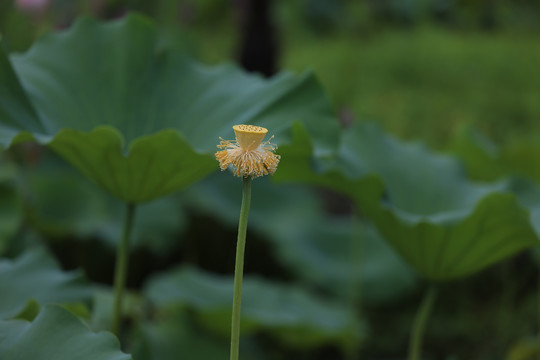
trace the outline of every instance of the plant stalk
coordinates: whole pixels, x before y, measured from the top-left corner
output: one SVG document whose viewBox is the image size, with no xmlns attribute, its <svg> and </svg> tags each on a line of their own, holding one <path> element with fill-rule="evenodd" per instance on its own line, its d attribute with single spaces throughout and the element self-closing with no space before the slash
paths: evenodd
<svg viewBox="0 0 540 360">
<path fill-rule="evenodd" d="M 364 236 L 360 213 L 356 206 L 352 216 L 352 223 L 349 250 L 349 265 L 350 269 L 349 273 L 350 279 L 346 301 L 350 312 L 349 321 L 349 326 L 348 343 L 346 355 L 346 360 L 351 360 L 358 359 L 360 349 L 356 333 L 356 320 L 362 317 L 362 277 L 358 270 L 361 265 L 364 261 Z"/>
<path fill-rule="evenodd" d="M 114 302 L 113 317 L 112 332 L 118 336 L 119 336 L 121 323 L 123 312 L 122 308 L 123 302 L 123 297 L 126 280 L 128 265 L 129 249 L 131 234 L 133 227 L 133 223 L 136 205 L 129 202 L 126 207 L 126 211 L 123 229 L 122 236 L 118 245 L 117 255 L 115 268 L 114 287 Z"/>
<path fill-rule="evenodd" d="M 408 360 L 421 360 L 421 350 L 425 326 L 432 310 L 436 298 L 437 292 L 436 287 L 432 285 L 426 292 L 414 320 L 413 326 L 411 332 L 409 347 L 409 353 Z"/>
<path fill-rule="evenodd" d="M 230 360 L 239 360 L 240 324 L 241 304 L 243 273 L 247 226 L 251 199 L 251 177 L 243 177 L 242 196 L 242 202 L 239 220 L 238 233 L 235 268 L 233 304 L 232 313 L 231 336 Z"/>
</svg>

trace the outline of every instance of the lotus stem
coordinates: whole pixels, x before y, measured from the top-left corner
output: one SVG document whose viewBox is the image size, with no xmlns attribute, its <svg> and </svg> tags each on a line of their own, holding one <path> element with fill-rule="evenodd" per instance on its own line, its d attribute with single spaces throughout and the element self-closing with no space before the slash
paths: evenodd
<svg viewBox="0 0 540 360">
<path fill-rule="evenodd" d="M 129 250 L 130 241 L 135 213 L 136 205 L 129 202 L 126 207 L 126 211 L 123 229 L 122 236 L 118 245 L 117 255 L 115 268 L 114 287 L 114 302 L 113 317 L 112 332 L 119 337 L 120 333 L 121 324 L 123 313 L 123 297 L 126 280 L 128 266 Z"/>
<path fill-rule="evenodd" d="M 409 347 L 409 353 L 408 360 L 421 360 L 421 352 L 425 326 L 432 310 L 436 298 L 437 292 L 435 286 L 431 286 L 426 292 L 414 320 L 413 326 L 411 332 Z"/>
<path fill-rule="evenodd" d="M 233 304 L 232 313 L 231 336 L 230 360 L 239 360 L 240 329 L 242 290 L 244 259 L 247 227 L 251 198 L 251 177 L 243 177 L 242 196 L 242 202 L 239 220 L 238 233 L 235 268 Z"/>
<path fill-rule="evenodd" d="M 364 235 L 361 220 L 360 212 L 356 207 L 352 217 L 352 223 L 349 250 L 350 282 L 348 288 L 348 292 L 346 296 L 346 301 L 350 312 L 349 321 L 349 326 L 348 343 L 346 357 L 349 360 L 358 359 L 360 347 L 358 341 L 356 333 L 356 320 L 362 317 L 362 277 L 358 270 L 359 264 L 364 263 Z"/>
</svg>

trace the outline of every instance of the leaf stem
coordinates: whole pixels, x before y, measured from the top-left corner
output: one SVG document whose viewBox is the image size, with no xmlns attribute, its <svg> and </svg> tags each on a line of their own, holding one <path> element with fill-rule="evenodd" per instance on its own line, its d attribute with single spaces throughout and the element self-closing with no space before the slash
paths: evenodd
<svg viewBox="0 0 540 360">
<path fill-rule="evenodd" d="M 414 320 L 413 326 L 411 332 L 409 347 L 409 353 L 408 360 L 421 360 L 421 350 L 425 326 L 433 307 L 437 293 L 436 287 L 432 285 L 426 292 Z"/>
<path fill-rule="evenodd" d="M 346 355 L 346 359 L 351 360 L 359 358 L 360 347 L 358 341 L 356 330 L 356 321 L 363 316 L 362 311 L 362 279 L 361 268 L 364 261 L 364 235 L 360 212 L 356 206 L 351 221 L 352 223 L 349 247 L 349 271 L 350 281 L 347 294 L 346 299 L 350 313 L 349 320 L 349 326 L 348 341 Z"/>
<path fill-rule="evenodd" d="M 231 336 L 230 360 L 238 360 L 239 356 L 240 326 L 240 321 L 241 303 L 244 259 L 247 225 L 251 199 L 251 177 L 243 177 L 242 196 L 242 202 L 239 220 L 238 233 L 235 268 L 233 304 L 232 313 Z"/>
<path fill-rule="evenodd" d="M 118 246 L 115 270 L 114 285 L 114 302 L 113 317 L 112 332 L 118 336 L 119 335 L 122 316 L 123 295 L 126 281 L 128 262 L 130 239 L 133 226 L 133 221 L 135 214 L 136 204 L 128 203 L 126 207 L 126 211 L 122 235 Z"/>
</svg>

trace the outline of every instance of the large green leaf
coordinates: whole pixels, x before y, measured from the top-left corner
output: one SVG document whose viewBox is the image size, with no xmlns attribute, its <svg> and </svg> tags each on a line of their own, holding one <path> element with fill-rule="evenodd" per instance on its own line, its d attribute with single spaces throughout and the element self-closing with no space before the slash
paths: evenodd
<svg viewBox="0 0 540 360">
<path fill-rule="evenodd" d="M 488 138 L 471 128 L 465 128 L 455 138 L 452 145 L 452 150 L 459 158 L 463 163 L 466 169 L 468 177 L 475 180 L 486 181 L 493 181 L 505 175 L 507 171 L 504 167 L 500 160 L 500 150 Z"/>
<path fill-rule="evenodd" d="M 409 266 L 384 241 L 377 230 L 370 226 L 358 224 L 354 221 L 342 219 L 326 219 L 320 218 L 312 222 L 309 228 L 306 223 L 302 229 L 293 230 L 290 226 L 287 231 L 280 227 L 281 231 L 276 233 L 273 241 L 277 243 L 280 257 L 306 279 L 322 288 L 327 289 L 342 296 L 355 296 L 359 293 L 365 303 L 376 304 L 398 300 L 399 296 L 409 293 L 416 287 L 416 276 Z"/>
<path fill-rule="evenodd" d="M 282 157 L 280 164 L 280 171 L 275 173 L 274 177 L 277 181 L 292 182 L 309 183 L 329 188 L 335 190 L 348 196 L 356 202 L 364 207 L 369 207 L 376 206 L 384 191 L 384 185 L 379 176 L 373 174 L 368 171 L 358 176 L 351 176 L 348 171 L 343 171 L 339 166 L 339 151 L 326 158 L 318 159 L 314 156 L 315 149 L 312 140 L 302 124 L 297 122 L 293 124 L 292 131 L 292 140 L 291 144 L 282 146 L 280 150 Z"/>
<path fill-rule="evenodd" d="M 49 305 L 45 307 L 32 322 L 21 320 L 0 321 L 0 358 L 8 360 L 48 360 L 52 359 L 59 360 L 129 360 L 130 356 L 121 352 L 119 344 L 111 333 L 94 333 L 89 329 L 74 315 L 61 307 Z"/>
<path fill-rule="evenodd" d="M 528 211 L 520 205 L 513 195 L 505 193 L 493 193 L 482 199 L 468 214 L 440 214 L 442 221 L 430 221 L 426 218 L 418 218 L 412 221 L 398 211 L 391 209 L 382 209 L 376 217 L 380 230 L 398 251 L 424 276 L 433 280 L 445 280 L 465 276 L 471 274 L 527 248 L 538 245 L 538 238 L 531 225 Z"/>
<path fill-rule="evenodd" d="M 0 264 L 0 306 L 0 319 L 5 319 L 15 316 L 23 309 L 29 300 L 34 299 L 43 304 L 52 303 L 88 301 L 90 297 L 90 288 L 84 283 L 81 272 L 65 272 L 61 271 L 53 258 L 42 249 L 30 249 L 15 260 L 1 259 Z"/>
<path fill-rule="evenodd" d="M 531 222 L 538 236 L 540 237 L 540 187 L 537 183 L 526 178 L 516 177 L 510 178 L 510 188 L 516 195 L 522 205 L 529 209 L 530 212 Z M 536 249 L 538 253 L 539 249 Z"/>
<path fill-rule="evenodd" d="M 282 341 L 293 344 L 309 346 L 330 343 L 345 345 L 352 339 L 360 337 L 360 324 L 358 320 L 351 318 L 350 313 L 337 305 L 318 299 L 297 287 L 276 284 L 254 277 L 247 276 L 244 280 L 243 289 L 242 320 L 242 330 L 247 333 L 263 329 Z M 150 280 L 145 288 L 145 292 L 151 301 L 159 308 L 164 309 L 178 307 L 188 307 L 196 310 L 206 325 L 224 334 L 229 334 L 233 288 L 233 277 L 220 277 L 189 268 L 179 268 L 170 272 L 155 276 Z"/>
<path fill-rule="evenodd" d="M 513 141 L 499 150 L 500 154 L 499 160 L 509 173 L 518 174 L 529 178 L 537 182 L 540 182 L 540 166 L 538 163 L 538 159 L 540 155 L 540 147 L 539 142 L 540 138 L 534 134 L 535 135 L 525 139 L 519 139 L 522 141 Z"/>
<path fill-rule="evenodd" d="M 531 223 L 540 238 L 540 188 L 537 183 L 540 179 L 540 167 L 537 160 L 540 154 L 540 149 L 538 145 L 538 139 L 528 139 L 518 142 L 514 142 L 502 147 L 497 147 L 485 138 L 475 133 L 467 133 L 459 138 L 455 145 L 458 156 L 462 159 L 466 165 L 469 175 L 475 178 L 491 179 L 506 176 L 511 191 L 516 194 L 522 205 L 530 210 Z"/>
<path fill-rule="evenodd" d="M 39 164 L 23 171 L 24 177 L 23 181 L 31 222 L 43 235 L 50 237 L 68 237 L 78 239 L 96 238 L 115 248 L 120 237 L 122 221 L 124 214 L 124 204 L 101 189 L 96 187 L 70 166 L 49 151 L 43 151 Z M 176 199 L 169 196 L 139 206 L 137 210 L 137 219 L 134 225 L 131 248 L 146 248 L 162 254 L 169 250 L 176 242 L 178 233 L 186 226 L 186 217 Z"/>
<path fill-rule="evenodd" d="M 434 154 L 421 144 L 415 143 L 403 143 L 390 136 L 386 135 L 377 125 L 363 123 L 344 132 L 338 162 L 339 169 L 352 178 L 362 177 L 367 173 L 376 173 L 384 180 L 386 191 L 386 202 L 404 214 L 419 218 L 424 217 L 437 220 L 442 213 L 460 212 L 465 211 L 469 212 L 479 199 L 494 191 L 502 189 L 501 185 L 480 185 L 469 182 L 464 175 L 461 164 L 454 157 Z"/>
<path fill-rule="evenodd" d="M 283 157 L 294 156 L 305 165 L 300 175 L 290 162 L 277 177 L 282 180 L 299 178 L 319 184 L 325 184 L 352 197 L 362 209 L 372 218 L 383 235 L 405 259 L 423 276 L 432 280 L 444 280 L 468 275 L 528 247 L 538 245 L 538 239 L 530 223 L 529 214 L 510 193 L 505 193 L 505 183 L 479 184 L 468 181 L 459 162 L 452 157 L 434 154 L 421 145 L 402 143 L 384 134 L 380 129 L 369 124 L 358 124 L 344 133 L 339 155 L 334 162 L 320 172 L 309 164 L 310 145 L 309 140 L 300 126 L 296 126 L 294 145 L 282 148 Z M 366 179 L 368 174 L 376 174 L 383 180 L 386 190 L 380 202 L 374 201 L 372 195 L 379 196 L 374 187 L 362 186 L 362 179 Z M 340 170 L 346 176 L 338 176 Z"/>
<path fill-rule="evenodd" d="M 460 135 L 456 140 L 454 144 L 454 150 L 466 165 L 467 171 L 470 176 L 475 179 L 486 180 L 491 180 L 503 177 L 516 175 L 526 177 L 540 183 L 540 166 L 537 160 L 540 155 L 539 137 L 534 133 L 527 137 L 509 141 L 502 146 L 497 146 L 489 141 L 489 139 L 476 132 L 470 130 Z"/>
<path fill-rule="evenodd" d="M 378 128 L 364 125 L 344 134 L 341 156 L 341 169 L 350 169 L 350 173 L 357 177 L 368 169 L 381 175 L 387 186 L 387 202 L 374 212 L 376 222 L 381 232 L 396 248 L 406 258 L 425 276 L 432 279 L 447 279 L 468 275 L 525 248 L 538 244 L 538 240 L 531 226 L 528 213 L 511 194 L 497 193 L 504 190 L 502 183 L 490 185 L 472 183 L 466 179 L 461 165 L 455 158 L 431 153 L 421 145 L 401 143 L 383 134 Z"/>
<path fill-rule="evenodd" d="M 335 148 L 338 132 L 329 103 L 311 73 L 296 76 L 284 72 L 268 80 L 244 73 L 232 65 L 209 67 L 197 63 L 178 50 L 160 49 L 156 31 L 151 23 L 139 16 L 131 15 L 116 22 L 101 24 L 89 19 L 81 19 L 68 31 L 44 37 L 25 54 L 12 56 L 12 68 L 4 53 L 0 54 L 0 93 L 9 95 L 0 104 L 0 146 L 6 147 L 15 142 L 34 138 L 41 143 L 48 144 L 91 179 L 125 201 L 143 202 L 187 186 L 217 168 L 213 155 L 220 137 L 233 138 L 232 124 L 251 123 L 267 127 L 279 145 L 288 141 L 288 130 L 292 121 L 302 120 L 317 145 L 317 155 L 327 155 Z"/>
</svg>

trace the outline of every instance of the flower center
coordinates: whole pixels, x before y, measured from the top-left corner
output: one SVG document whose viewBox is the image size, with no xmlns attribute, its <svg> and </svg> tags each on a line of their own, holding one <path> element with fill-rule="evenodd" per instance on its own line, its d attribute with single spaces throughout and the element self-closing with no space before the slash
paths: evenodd
<svg viewBox="0 0 540 360">
<path fill-rule="evenodd" d="M 235 133 L 237 142 L 243 150 L 252 151 L 256 149 L 261 143 L 266 135 L 268 131 L 267 129 L 262 127 L 250 125 L 234 125 L 233 129 Z"/>
</svg>

